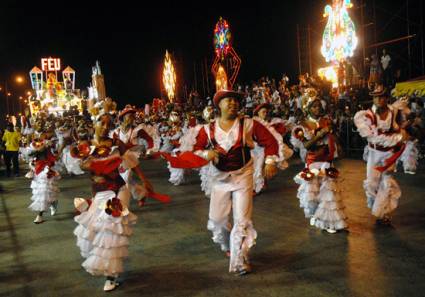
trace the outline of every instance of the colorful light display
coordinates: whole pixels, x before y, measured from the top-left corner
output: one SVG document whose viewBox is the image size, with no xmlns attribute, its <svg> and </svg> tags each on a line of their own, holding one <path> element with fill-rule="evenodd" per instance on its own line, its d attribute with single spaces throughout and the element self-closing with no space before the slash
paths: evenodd
<svg viewBox="0 0 425 297">
<path fill-rule="evenodd" d="M 231 34 L 229 26 L 226 20 L 224 20 L 221 16 L 219 20 L 216 24 L 214 31 L 214 43 L 215 51 L 216 55 L 222 59 L 227 55 L 231 47 Z"/>
<path fill-rule="evenodd" d="M 216 56 L 211 68 L 212 72 L 216 78 L 216 82 L 218 81 L 222 81 L 223 75 L 222 76 L 223 70 L 226 75 L 227 80 L 226 87 L 232 88 L 235 81 L 239 72 L 241 60 L 237 54 L 232 46 L 232 36 L 230 31 L 230 27 L 226 20 L 225 21 L 221 16 L 219 20 L 216 24 L 214 31 L 214 48 Z M 219 74 L 220 68 L 222 68 L 221 74 Z M 229 78 L 227 75 L 229 73 Z M 219 75 L 221 76 L 219 79 Z"/>
<path fill-rule="evenodd" d="M 321 52 L 327 62 L 338 62 L 349 57 L 352 57 L 358 42 L 355 32 L 355 26 L 348 13 L 347 9 L 351 8 L 352 4 L 350 0 L 333 0 L 332 6 L 326 4 L 324 15 L 324 17 L 329 17 L 323 33 Z"/>
<path fill-rule="evenodd" d="M 171 59 L 171 55 L 166 51 L 164 62 L 163 77 L 163 81 L 164 87 L 167 93 L 168 99 L 172 102 L 174 101 L 175 97 L 176 79 L 176 75 L 173 64 Z"/>
</svg>

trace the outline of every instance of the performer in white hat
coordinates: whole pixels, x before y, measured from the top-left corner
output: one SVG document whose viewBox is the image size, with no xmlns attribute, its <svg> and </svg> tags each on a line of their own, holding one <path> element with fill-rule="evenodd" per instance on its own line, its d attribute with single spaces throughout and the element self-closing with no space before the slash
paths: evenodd
<svg viewBox="0 0 425 297">
<path fill-rule="evenodd" d="M 398 109 L 396 106 L 388 104 L 388 92 L 383 86 L 379 86 L 369 95 L 373 96 L 373 105 L 370 109 L 357 112 L 354 118 L 354 122 L 361 136 L 367 139 L 368 143 L 367 168 L 367 177 L 364 183 L 364 187 L 367 199 L 367 203 L 372 213 L 377 219 L 378 223 L 390 224 L 391 220 L 391 215 L 398 206 L 401 191 L 399 186 L 392 174 L 397 160 L 402 154 L 405 148 L 404 142 L 408 136 L 404 129 L 401 129 L 396 121 Z"/>
<path fill-rule="evenodd" d="M 253 162 L 251 158 L 250 150 L 254 147 L 254 141 L 265 148 L 265 178 L 271 178 L 276 174 L 277 170 L 275 163 L 278 155 L 278 143 L 269 130 L 257 121 L 251 119 L 238 116 L 240 104 L 243 94 L 233 91 L 221 90 L 216 93 L 213 99 L 215 105 L 219 110 L 220 114 L 216 120 L 206 125 L 200 130 L 193 151 L 199 156 L 213 163 L 213 169 L 210 175 L 211 193 L 208 228 L 213 234 L 213 242 L 220 244 L 222 250 L 230 256 L 229 271 L 241 275 L 251 272 L 248 252 L 255 243 L 257 233 L 254 228 L 252 220 L 253 202 L 252 198 L 253 186 Z M 233 228 L 229 217 L 233 209 Z"/>
</svg>

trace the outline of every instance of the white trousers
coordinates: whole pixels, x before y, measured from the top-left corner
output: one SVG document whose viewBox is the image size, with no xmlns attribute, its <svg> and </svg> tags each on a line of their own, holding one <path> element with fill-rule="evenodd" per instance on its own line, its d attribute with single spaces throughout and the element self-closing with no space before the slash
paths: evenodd
<svg viewBox="0 0 425 297">
<path fill-rule="evenodd" d="M 375 169 L 376 166 L 382 166 L 385 160 L 394 153 L 390 151 L 386 152 L 379 151 L 369 147 L 369 150 L 367 162 L 367 176 L 364 182 L 364 187 L 367 199 L 367 203 L 373 215 L 380 219 L 394 211 L 398 207 L 399 199 L 401 196 L 401 191 L 399 186 L 392 174 L 393 170 L 393 166 L 383 172 L 381 172 Z"/>
<path fill-rule="evenodd" d="M 230 251 L 230 260 L 229 271 L 232 272 L 242 269 L 244 265 L 249 263 L 248 254 L 250 248 L 254 245 L 257 234 L 254 228 L 251 220 L 253 207 L 253 167 L 251 162 L 243 170 L 219 180 L 214 179 L 211 190 L 211 195 L 209 215 L 208 228 L 213 234 L 212 238 L 214 242 L 220 244 L 222 251 Z M 230 222 L 230 214 L 233 209 L 233 228 Z"/>
</svg>

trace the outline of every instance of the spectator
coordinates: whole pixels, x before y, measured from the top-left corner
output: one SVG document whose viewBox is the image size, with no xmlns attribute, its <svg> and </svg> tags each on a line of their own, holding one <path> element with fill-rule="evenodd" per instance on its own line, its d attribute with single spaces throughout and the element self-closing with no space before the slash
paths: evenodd
<svg viewBox="0 0 425 297">
<path fill-rule="evenodd" d="M 11 177 L 11 166 L 13 162 L 14 175 L 17 177 L 19 176 L 19 164 L 18 159 L 19 143 L 21 138 L 21 134 L 14 130 L 14 126 L 12 123 L 8 123 L 7 128 L 2 138 L 5 143 L 6 150 L 4 155 L 6 168 L 6 173 L 7 177 Z"/>
<path fill-rule="evenodd" d="M 383 83 L 385 87 L 391 87 L 392 85 L 392 79 L 393 81 L 392 74 L 391 59 L 390 55 L 386 52 L 386 49 L 383 49 L 383 54 L 381 58 L 381 61 L 383 73 Z"/>
<path fill-rule="evenodd" d="M 382 70 L 381 64 L 376 54 L 373 54 L 372 57 L 370 64 L 369 87 L 370 86 L 372 89 L 373 87 L 381 82 Z"/>
</svg>

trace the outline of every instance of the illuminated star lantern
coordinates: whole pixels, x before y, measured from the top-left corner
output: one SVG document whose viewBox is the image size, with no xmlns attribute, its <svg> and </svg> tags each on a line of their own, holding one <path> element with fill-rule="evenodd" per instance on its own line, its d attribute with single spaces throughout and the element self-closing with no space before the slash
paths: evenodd
<svg viewBox="0 0 425 297">
<path fill-rule="evenodd" d="M 214 31 L 214 44 L 216 56 L 221 58 L 223 60 L 228 53 L 231 47 L 231 34 L 229 26 L 226 20 L 224 20 L 221 16 L 219 20 L 216 24 Z"/>
<path fill-rule="evenodd" d="M 355 33 L 355 26 L 349 15 L 347 10 L 353 6 L 350 0 L 332 0 L 332 6 L 328 5 L 325 8 L 324 17 L 329 17 L 323 33 L 321 52 L 327 62 L 333 62 L 340 61 L 353 56 L 358 40 Z"/>
<path fill-rule="evenodd" d="M 217 72 L 216 77 L 216 91 L 224 90 L 228 90 L 228 80 L 227 75 L 223 67 L 223 66 L 220 65 Z"/>
<path fill-rule="evenodd" d="M 235 51 L 232 45 L 232 36 L 230 32 L 230 27 L 226 20 L 225 21 L 221 16 L 219 20 L 216 24 L 214 30 L 214 44 L 215 58 L 211 68 L 213 74 L 216 78 L 216 82 L 220 81 L 224 82 L 219 76 L 218 72 L 220 67 L 222 68 L 222 72 L 226 75 L 226 85 L 228 89 L 232 89 L 238 75 L 241 63 L 241 59 Z M 220 88 L 225 84 L 221 83 Z M 222 73 L 221 77 L 223 77 Z"/>
<path fill-rule="evenodd" d="M 171 58 L 171 55 L 166 51 L 164 62 L 163 77 L 163 81 L 164 87 L 167 93 L 168 99 L 172 102 L 174 101 L 175 97 L 176 78 L 176 74 L 174 68 Z"/>
</svg>

